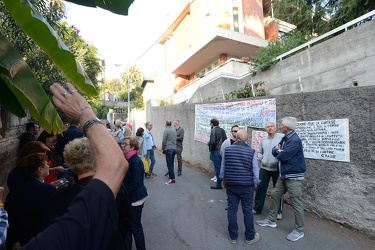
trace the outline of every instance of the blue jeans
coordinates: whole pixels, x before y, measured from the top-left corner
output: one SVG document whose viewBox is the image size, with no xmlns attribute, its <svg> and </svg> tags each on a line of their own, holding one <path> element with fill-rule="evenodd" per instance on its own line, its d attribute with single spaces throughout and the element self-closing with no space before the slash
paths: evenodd
<svg viewBox="0 0 375 250">
<path fill-rule="evenodd" d="M 145 244 L 145 239 L 142 224 L 141 222 L 142 212 L 144 204 L 137 206 L 132 206 L 132 220 L 131 227 L 130 231 L 126 234 L 125 239 L 126 244 L 128 248 L 128 249 L 132 249 L 132 235 L 134 238 L 135 244 L 137 250 L 144 250 L 146 249 Z"/>
<path fill-rule="evenodd" d="M 230 238 L 234 240 L 238 238 L 238 231 L 237 216 L 239 201 L 241 201 L 242 209 L 244 217 L 245 232 L 245 236 L 246 240 L 251 240 L 255 238 L 254 219 L 252 209 L 254 190 L 253 186 L 250 185 L 246 186 L 235 185 L 231 185 L 226 188 L 228 207 L 228 229 Z"/>
<path fill-rule="evenodd" d="M 151 150 L 147 150 L 147 158 L 149 166 L 149 174 L 153 173 L 153 169 L 156 161 L 155 160 L 154 150 L 152 148 Z M 151 160 L 151 164 L 150 162 Z"/>
<path fill-rule="evenodd" d="M 272 178 L 273 187 L 275 187 L 279 175 L 278 171 L 269 171 L 262 168 L 261 167 L 259 174 L 259 178 L 261 182 L 257 186 L 253 209 L 257 212 L 261 213 L 264 205 L 268 187 L 270 179 Z M 283 203 L 283 196 L 281 196 L 280 204 L 279 208 L 278 213 L 282 213 Z"/>
<path fill-rule="evenodd" d="M 165 151 L 166 155 L 166 161 L 169 174 L 169 176 L 171 179 L 175 179 L 174 166 L 174 159 L 176 154 L 176 150 L 174 149 L 169 149 Z"/>
<path fill-rule="evenodd" d="M 221 187 L 221 181 L 222 181 L 220 177 L 219 178 L 220 173 L 221 165 L 222 158 L 220 154 L 220 150 L 215 150 L 217 151 L 212 151 L 213 160 L 216 176 L 217 179 L 216 186 Z"/>
</svg>

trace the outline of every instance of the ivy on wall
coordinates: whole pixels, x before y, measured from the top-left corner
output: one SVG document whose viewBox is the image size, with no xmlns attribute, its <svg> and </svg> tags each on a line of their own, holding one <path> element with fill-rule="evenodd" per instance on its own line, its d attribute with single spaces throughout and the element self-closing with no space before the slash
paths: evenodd
<svg viewBox="0 0 375 250">
<path fill-rule="evenodd" d="M 159 106 L 173 106 L 174 105 L 173 100 L 166 101 L 162 100 L 161 100 L 159 104 Z"/>
<path fill-rule="evenodd" d="M 246 83 L 244 87 L 226 94 L 225 95 L 225 99 L 228 100 L 246 98 L 258 96 L 266 96 L 266 92 L 264 88 L 265 82 L 261 81 L 253 84 L 251 83 Z"/>
</svg>

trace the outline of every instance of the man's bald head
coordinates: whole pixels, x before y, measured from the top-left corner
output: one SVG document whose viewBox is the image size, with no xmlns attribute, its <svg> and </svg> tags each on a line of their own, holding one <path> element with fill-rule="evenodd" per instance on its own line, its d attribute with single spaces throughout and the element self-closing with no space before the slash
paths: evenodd
<svg viewBox="0 0 375 250">
<path fill-rule="evenodd" d="M 243 130 L 238 130 L 237 135 L 237 139 L 238 141 L 247 142 L 248 138 L 248 134 L 247 131 Z"/>
</svg>

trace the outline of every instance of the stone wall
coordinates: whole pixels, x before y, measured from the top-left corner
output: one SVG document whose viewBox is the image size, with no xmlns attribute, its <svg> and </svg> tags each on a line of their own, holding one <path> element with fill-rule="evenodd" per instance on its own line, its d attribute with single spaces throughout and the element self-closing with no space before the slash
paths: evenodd
<svg viewBox="0 0 375 250">
<path fill-rule="evenodd" d="M 15 163 L 18 151 L 19 141 L 20 134 L 25 131 L 25 125 L 31 117 L 28 113 L 26 118 L 19 118 L 11 114 L 4 109 L 0 107 L 0 111 L 1 115 L 0 120 L 0 186 L 4 186 L 6 195 L 7 189 L 6 181 L 8 174 Z"/>
</svg>

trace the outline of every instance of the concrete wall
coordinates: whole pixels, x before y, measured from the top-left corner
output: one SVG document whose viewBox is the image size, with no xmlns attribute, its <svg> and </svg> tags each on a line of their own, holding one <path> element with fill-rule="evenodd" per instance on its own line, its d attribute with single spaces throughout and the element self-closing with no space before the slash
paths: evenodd
<svg viewBox="0 0 375 250">
<path fill-rule="evenodd" d="M 375 117 L 373 109 L 375 105 L 375 66 L 374 62 L 375 46 L 375 23 L 373 21 L 342 34 L 336 37 L 280 62 L 269 70 L 261 73 L 254 77 L 245 78 L 239 81 L 223 78 L 215 81 L 201 88 L 191 100 L 193 103 L 162 107 L 152 107 L 148 102 L 147 109 L 147 120 L 152 121 L 154 125 L 152 132 L 160 148 L 164 126 L 166 120 L 179 119 L 185 131 L 183 158 L 190 163 L 198 166 L 210 172 L 214 172 L 212 163 L 209 159 L 208 148 L 206 144 L 194 140 L 194 131 L 195 107 L 194 103 L 223 102 L 221 88 L 226 93 L 237 89 L 250 81 L 265 81 L 268 94 L 267 98 L 275 97 L 277 104 L 277 119 L 279 120 L 284 116 L 294 116 L 300 121 L 349 118 L 350 163 L 319 160 L 306 159 L 308 169 L 303 187 L 303 197 L 306 210 L 311 211 L 324 218 L 332 220 L 357 229 L 375 237 L 375 209 L 373 205 L 375 201 L 375 146 L 373 121 Z M 304 92 L 301 92 L 298 76 L 301 76 Z"/>
<path fill-rule="evenodd" d="M 247 77 L 239 81 L 232 81 L 229 85 L 224 78 L 211 85 L 207 85 L 203 87 L 192 97 L 190 102 L 199 102 L 209 100 L 223 100 L 222 94 L 218 90 L 223 89 L 224 94 L 243 87 L 248 82 L 256 83 L 261 81 L 265 82 L 266 92 L 272 95 L 277 95 L 293 93 L 300 93 L 302 88 L 303 92 L 308 92 L 375 85 L 375 22 L 371 21 L 359 26 L 321 43 L 317 44 L 312 47 L 293 56 L 279 62 L 266 71 L 257 73 L 257 75 Z"/>
<path fill-rule="evenodd" d="M 132 135 L 135 136 L 136 134 L 137 129 L 140 127 L 145 128 L 146 118 L 146 114 L 145 110 L 132 110 L 131 113 L 131 117 L 130 122 L 133 128 L 132 131 Z"/>
<path fill-rule="evenodd" d="M 284 116 L 294 116 L 300 121 L 306 121 L 328 119 L 337 119 L 348 118 L 350 134 L 350 163 L 306 159 L 307 163 L 306 179 L 303 186 L 305 209 L 324 217 L 360 230 L 375 236 L 375 209 L 373 205 L 375 201 L 375 181 L 373 177 L 375 173 L 375 158 L 374 153 L 375 149 L 374 136 L 375 130 L 372 122 L 375 116 L 372 108 L 375 104 L 375 85 L 370 87 L 350 88 L 327 91 L 321 91 L 302 94 L 292 94 L 267 97 L 276 97 L 277 109 L 277 119 L 280 120 Z M 194 140 L 194 130 L 195 104 L 182 104 L 176 106 L 148 107 L 147 120 L 153 122 L 153 136 L 160 149 L 164 127 L 166 120 L 179 119 L 185 131 L 183 157 L 185 161 L 198 166 L 210 172 L 214 172 L 212 163 L 209 159 L 208 145 Z"/>
</svg>

